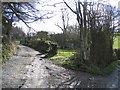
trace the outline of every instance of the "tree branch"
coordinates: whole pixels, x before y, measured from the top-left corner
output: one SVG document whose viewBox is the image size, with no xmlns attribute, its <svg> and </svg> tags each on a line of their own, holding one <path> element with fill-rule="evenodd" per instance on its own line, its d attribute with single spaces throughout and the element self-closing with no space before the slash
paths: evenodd
<svg viewBox="0 0 120 90">
<path fill-rule="evenodd" d="M 60 26 L 58 24 L 54 24 L 61 29 L 63 31 L 65 30 Z"/>
<path fill-rule="evenodd" d="M 56 3 L 51 5 L 43 5 L 46 6 L 52 6 L 56 7 L 57 4 L 65 3 L 63 2 L 58 2 L 60 3 Z"/>
<path fill-rule="evenodd" d="M 65 4 L 73 13 L 77 14 L 77 12 L 72 9 L 65 1 L 66 0 L 63 0 Z"/>
<path fill-rule="evenodd" d="M 12 7 L 10 4 L 8 5 L 10 8 L 19 19 L 30 29 L 33 29 L 36 33 L 36 30 L 31 27 L 22 19 Z"/>
<path fill-rule="evenodd" d="M 37 18 L 38 19 L 32 20 L 34 21 L 26 22 L 27 23 L 32 23 L 37 21 L 41 19 L 42 20 L 44 16 L 48 14 L 53 14 L 51 13 L 47 13 L 43 15 L 42 16 Z M 44 18 L 44 19 L 48 19 L 53 17 L 51 16 L 51 17 Z"/>
</svg>

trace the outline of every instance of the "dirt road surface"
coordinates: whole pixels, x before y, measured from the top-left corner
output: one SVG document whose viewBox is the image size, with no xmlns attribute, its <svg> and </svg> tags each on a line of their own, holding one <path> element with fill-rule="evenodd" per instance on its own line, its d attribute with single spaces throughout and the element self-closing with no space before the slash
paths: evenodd
<svg viewBox="0 0 120 90">
<path fill-rule="evenodd" d="M 94 76 L 87 73 L 81 72 L 77 72 L 69 70 L 55 64 L 51 61 L 47 59 L 42 59 L 40 53 L 28 47 L 22 45 L 18 45 L 16 54 L 11 57 L 6 63 L 2 65 L 2 87 L 5 88 L 112 88 L 118 88 L 119 84 L 118 86 L 120 78 L 118 77 L 120 73 L 120 67 L 117 68 L 111 75 L 101 76 Z"/>
</svg>

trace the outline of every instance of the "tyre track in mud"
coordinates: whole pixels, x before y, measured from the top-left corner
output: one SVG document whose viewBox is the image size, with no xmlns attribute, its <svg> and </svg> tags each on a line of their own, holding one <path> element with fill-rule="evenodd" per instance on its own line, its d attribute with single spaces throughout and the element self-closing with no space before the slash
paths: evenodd
<svg viewBox="0 0 120 90">
<path fill-rule="evenodd" d="M 53 63 L 53 62 L 46 58 L 47 59 L 42 59 L 40 53 L 32 49 L 25 46 L 19 45 L 18 46 L 18 50 L 14 56 L 9 59 L 6 63 L 2 65 L 3 72 L 2 73 L 2 84 L 3 88 L 58 88 L 56 89 L 63 88 L 112 88 L 118 88 L 118 83 L 120 79 L 118 73 L 120 71 L 120 67 L 113 72 L 112 74 L 104 76 L 94 76 L 87 73 L 81 72 L 77 72 L 66 69 Z"/>
</svg>

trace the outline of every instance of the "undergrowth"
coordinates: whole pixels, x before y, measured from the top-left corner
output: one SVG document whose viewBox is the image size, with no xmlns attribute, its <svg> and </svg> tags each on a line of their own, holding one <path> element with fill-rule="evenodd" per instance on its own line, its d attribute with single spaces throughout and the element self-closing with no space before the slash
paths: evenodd
<svg viewBox="0 0 120 90">
<path fill-rule="evenodd" d="M 8 43 L 6 43 L 2 44 L 2 61 L 1 59 L 0 63 L 5 63 L 13 54 L 16 50 L 16 45 L 12 42 Z"/>
<path fill-rule="evenodd" d="M 113 61 L 112 63 L 107 66 L 103 68 L 89 67 L 91 66 L 83 65 L 79 65 L 79 61 L 78 63 L 79 59 L 79 56 L 78 58 L 77 56 L 75 60 L 71 60 L 71 56 L 72 58 L 74 56 L 75 58 L 76 53 L 79 55 L 77 52 L 64 50 L 58 50 L 58 54 L 50 58 L 51 60 L 56 62 L 66 68 L 78 71 L 81 71 L 93 74 L 94 75 L 104 75 L 112 73 L 117 67 L 119 64 L 120 66 L 120 60 Z"/>
</svg>

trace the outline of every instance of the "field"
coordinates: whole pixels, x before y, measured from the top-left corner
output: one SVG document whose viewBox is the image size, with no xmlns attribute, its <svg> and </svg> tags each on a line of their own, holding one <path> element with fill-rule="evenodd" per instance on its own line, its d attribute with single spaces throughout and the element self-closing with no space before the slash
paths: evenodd
<svg viewBox="0 0 120 90">
<path fill-rule="evenodd" d="M 69 57 L 75 54 L 77 52 L 73 51 L 67 50 L 58 49 L 57 53 L 58 54 L 51 58 L 52 59 L 61 59 Z"/>
<path fill-rule="evenodd" d="M 74 51 L 66 50 L 58 49 L 57 53 L 58 54 L 50 58 L 50 60 L 57 62 L 57 63 L 62 65 L 70 63 L 69 62 L 69 57 L 73 56 L 76 52 Z"/>
<path fill-rule="evenodd" d="M 114 40 L 113 49 L 116 49 L 120 48 L 120 36 L 116 36 Z"/>
</svg>

